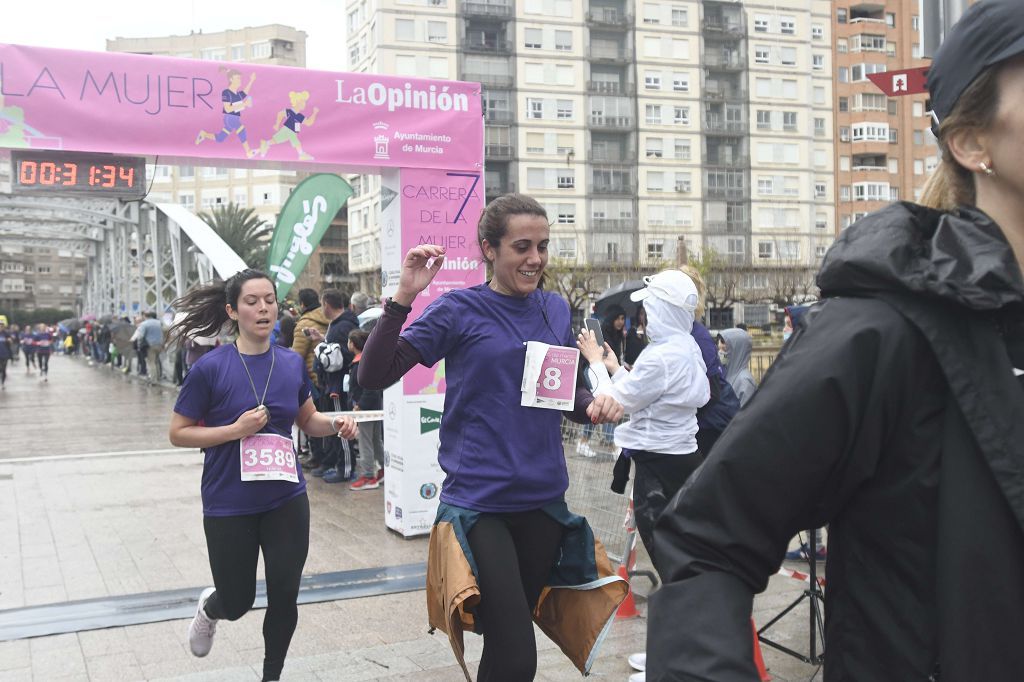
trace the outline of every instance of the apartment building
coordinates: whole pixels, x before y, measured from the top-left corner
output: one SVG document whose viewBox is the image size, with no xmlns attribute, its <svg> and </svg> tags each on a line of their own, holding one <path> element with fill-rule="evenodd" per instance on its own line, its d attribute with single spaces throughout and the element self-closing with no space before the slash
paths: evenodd
<svg viewBox="0 0 1024 682">
<path fill-rule="evenodd" d="M 283 170 L 159 165 L 149 170 L 153 185 L 149 197 L 150 201 L 178 203 L 198 213 L 231 202 L 254 209 L 258 216 L 273 226 L 281 206 L 286 200 L 292 188 L 301 180 L 302 174 Z M 158 37 L 126 38 L 120 37 L 107 41 L 107 51 L 220 61 L 301 67 L 306 63 L 305 32 L 286 26 L 275 24 L 220 32 Z"/>
<path fill-rule="evenodd" d="M 8 314 L 16 310 L 32 311 L 45 308 L 77 312 L 81 306 L 86 267 L 88 262 L 87 254 L 64 245 L 55 240 L 2 236 L 0 240 L 0 313 Z"/>
<path fill-rule="evenodd" d="M 917 0 L 890 0 L 884 3 L 837 0 L 833 5 L 831 23 L 834 31 L 835 105 L 837 133 L 835 148 L 838 191 L 836 207 L 836 228 L 840 230 L 864 215 L 894 200 L 916 200 L 927 177 L 938 163 L 939 151 L 929 130 L 931 122 L 926 110 L 927 94 L 888 98 L 868 78 L 869 74 L 929 65 L 929 61 L 921 58 L 919 4 Z"/>
<path fill-rule="evenodd" d="M 347 0 L 349 68 L 360 71 L 475 81 L 483 85 L 486 132 L 485 186 L 488 199 L 512 190 L 529 194 L 546 206 L 552 223 L 552 257 L 569 264 L 605 269 L 608 283 L 621 280 L 623 271 L 649 270 L 677 260 L 683 247 L 690 254 L 710 253 L 745 273 L 744 285 L 756 289 L 763 278 L 755 271 L 782 267 L 812 269 L 834 236 L 834 165 L 831 68 L 831 3 L 826 0 L 790 0 L 739 3 L 720 0 L 384 0 L 370 5 L 364 0 Z M 360 195 L 351 201 L 352 268 L 360 272 L 379 268 L 377 223 L 380 190 L 375 177 L 359 177 Z"/>
</svg>

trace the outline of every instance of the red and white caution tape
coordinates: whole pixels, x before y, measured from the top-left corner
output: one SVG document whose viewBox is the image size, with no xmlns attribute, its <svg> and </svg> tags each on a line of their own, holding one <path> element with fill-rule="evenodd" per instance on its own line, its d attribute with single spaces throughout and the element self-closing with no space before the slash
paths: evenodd
<svg viewBox="0 0 1024 682">
<path fill-rule="evenodd" d="M 804 573 L 785 568 L 786 567 L 780 567 L 777 573 L 777 575 L 791 578 L 810 584 L 810 576 Z M 818 577 L 816 581 L 820 587 L 824 588 L 826 584 L 825 578 Z"/>
</svg>

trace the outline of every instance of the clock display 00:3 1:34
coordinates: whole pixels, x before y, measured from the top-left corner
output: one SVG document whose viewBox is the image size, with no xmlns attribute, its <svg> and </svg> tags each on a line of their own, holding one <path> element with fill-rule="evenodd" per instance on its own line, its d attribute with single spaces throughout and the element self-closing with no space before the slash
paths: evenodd
<svg viewBox="0 0 1024 682">
<path fill-rule="evenodd" d="M 18 174 L 19 183 L 24 186 L 36 186 L 91 187 L 108 188 L 121 187 L 132 190 L 135 186 L 135 167 L 131 165 L 111 164 L 87 164 L 73 161 L 61 162 L 38 161 L 23 159 L 19 161 Z"/>
</svg>

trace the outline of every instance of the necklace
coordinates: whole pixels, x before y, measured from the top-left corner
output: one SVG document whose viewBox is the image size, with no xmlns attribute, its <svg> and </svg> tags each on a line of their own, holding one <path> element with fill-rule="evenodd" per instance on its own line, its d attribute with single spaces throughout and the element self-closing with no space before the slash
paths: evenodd
<svg viewBox="0 0 1024 682">
<path fill-rule="evenodd" d="M 254 395 L 258 403 L 257 408 L 263 410 L 267 409 L 264 403 L 271 379 L 276 360 L 276 354 L 271 346 L 272 361 L 266 384 L 261 398 L 257 392 L 252 376 L 236 343 L 235 344 L 236 350 L 247 376 Z"/>
</svg>

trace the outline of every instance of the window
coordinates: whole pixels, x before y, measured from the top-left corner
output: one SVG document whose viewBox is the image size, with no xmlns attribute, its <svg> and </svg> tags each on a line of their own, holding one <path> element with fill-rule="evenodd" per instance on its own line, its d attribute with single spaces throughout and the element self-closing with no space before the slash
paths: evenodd
<svg viewBox="0 0 1024 682">
<path fill-rule="evenodd" d="M 812 40 L 823 40 L 823 27 L 820 25 L 812 25 L 811 30 L 811 34 Z"/>
<path fill-rule="evenodd" d="M 553 212 L 556 216 L 556 220 L 557 224 L 575 224 L 576 207 L 572 204 L 557 204 Z"/>
<path fill-rule="evenodd" d="M 192 178 L 195 174 L 194 167 L 189 165 L 190 166 L 179 166 L 179 176 L 182 178 Z"/>
<path fill-rule="evenodd" d="M 647 242 L 647 256 L 648 260 L 662 260 L 664 253 L 664 240 L 651 240 Z"/>
<path fill-rule="evenodd" d="M 660 171 L 648 171 L 647 176 L 647 183 L 646 188 L 648 192 L 660 192 L 664 191 L 664 173 Z"/>
<path fill-rule="evenodd" d="M 889 142 L 889 128 L 887 123 L 861 123 L 852 125 L 852 139 L 854 142 L 863 141 L 874 141 Z"/>
<path fill-rule="evenodd" d="M 827 247 L 823 245 L 819 245 L 815 247 L 815 258 L 824 258 L 827 251 Z"/>
<path fill-rule="evenodd" d="M 768 110 L 756 110 L 756 126 L 758 130 L 767 130 L 771 129 L 771 112 Z"/>
<path fill-rule="evenodd" d="M 862 183 L 853 183 L 853 197 L 855 201 L 888 201 L 890 196 L 890 188 L 888 183 L 877 183 L 866 182 Z"/>
<path fill-rule="evenodd" d="M 690 120 L 689 107 L 673 106 L 673 123 L 680 125 L 690 125 Z"/>
<path fill-rule="evenodd" d="M 795 47 L 779 47 L 780 63 L 785 66 L 795 66 L 796 62 L 796 56 L 797 52 Z"/>
<path fill-rule="evenodd" d="M 758 193 L 762 195 L 772 195 L 774 192 L 774 177 L 763 177 L 758 179 Z"/>
<path fill-rule="evenodd" d="M 890 187 L 889 196 L 890 201 L 899 201 L 899 189 L 896 187 Z"/>
<path fill-rule="evenodd" d="M 684 8 L 673 7 L 671 11 L 671 20 L 672 26 L 680 27 L 684 27 L 688 25 L 688 11 Z"/>
<path fill-rule="evenodd" d="M 812 68 L 816 70 L 824 70 L 824 55 L 820 54 L 813 54 L 812 57 Z"/>
<path fill-rule="evenodd" d="M 839 129 L 839 136 L 841 142 L 851 142 L 851 137 L 850 128 L 842 125 Z"/>
<path fill-rule="evenodd" d="M 674 73 L 673 76 L 673 91 L 678 92 L 689 92 L 689 78 L 688 74 Z"/>
<path fill-rule="evenodd" d="M 415 23 L 413 20 L 405 19 L 395 19 L 395 30 L 396 40 L 403 41 L 415 41 Z"/>
<path fill-rule="evenodd" d="M 559 169 L 557 177 L 557 187 L 560 189 L 573 189 L 575 186 L 575 169 Z"/>
<path fill-rule="evenodd" d="M 555 39 L 555 50 L 560 51 L 571 51 L 573 42 L 572 37 L 572 32 L 564 30 L 556 30 L 554 35 Z"/>
<path fill-rule="evenodd" d="M 895 129 L 889 129 L 889 138 L 888 140 L 890 144 L 898 144 L 898 131 Z"/>
<path fill-rule="evenodd" d="M 573 119 L 574 113 L 573 100 L 557 100 L 556 104 L 557 118 L 561 120 L 569 120 Z"/>
<path fill-rule="evenodd" d="M 917 14 L 912 17 L 912 28 L 914 32 L 920 32 L 920 18 Z"/>
<path fill-rule="evenodd" d="M 778 258 L 785 260 L 798 260 L 800 257 L 799 241 L 795 240 L 781 240 L 778 245 Z"/>
<path fill-rule="evenodd" d="M 661 124 L 662 120 L 661 105 L 651 104 L 647 104 L 645 107 L 645 122 L 649 124 Z"/>
<path fill-rule="evenodd" d="M 648 158 L 663 158 L 663 140 L 659 137 L 650 137 L 646 139 L 645 152 L 645 156 Z"/>
<path fill-rule="evenodd" d="M 895 116 L 898 112 L 898 103 L 896 99 L 890 99 L 887 101 L 887 105 L 886 109 L 889 114 Z"/>
<path fill-rule="evenodd" d="M 896 17 L 894 13 L 886 13 L 885 17 L 886 23 L 889 27 L 895 27 L 896 21 Z"/>
<path fill-rule="evenodd" d="M 828 223 L 827 214 L 823 213 L 817 213 L 815 217 L 815 229 L 827 229 Z"/>
<path fill-rule="evenodd" d="M 539 49 L 542 47 L 542 30 L 538 28 L 526 28 L 524 32 L 524 48 Z"/>
<path fill-rule="evenodd" d="M 849 99 L 846 97 L 838 97 L 839 112 L 849 112 Z"/>
<path fill-rule="evenodd" d="M 676 172 L 675 177 L 674 186 L 675 192 L 687 194 L 691 193 L 692 189 L 692 182 L 690 173 L 680 172 Z"/>
<path fill-rule="evenodd" d="M 754 22 L 754 31 L 758 33 L 767 33 L 769 29 L 769 18 L 765 15 L 755 15 Z"/>
<path fill-rule="evenodd" d="M 869 34 L 860 34 L 852 36 L 850 46 L 850 52 L 856 52 L 867 51 L 884 52 L 887 48 L 887 43 L 885 35 Z"/>
<path fill-rule="evenodd" d="M 769 241 L 758 241 L 758 257 L 762 259 L 771 259 L 773 256 L 773 243 Z"/>
<path fill-rule="evenodd" d="M 864 63 L 852 65 L 851 72 L 851 80 L 854 82 L 868 81 L 867 75 L 871 74 L 884 72 L 886 69 L 886 65 L 882 63 Z"/>
<path fill-rule="evenodd" d="M 795 132 L 797 129 L 797 113 L 792 111 L 783 111 L 783 129 L 786 131 Z"/>
<path fill-rule="evenodd" d="M 206 60 L 221 61 L 226 60 L 226 50 L 223 48 L 206 48 L 200 50 L 200 59 Z"/>
<path fill-rule="evenodd" d="M 820 183 L 816 182 L 814 185 L 814 197 L 817 199 L 822 199 L 826 197 L 826 183 Z"/>
<path fill-rule="evenodd" d="M 619 247 L 618 243 L 612 242 L 606 242 L 606 260 L 609 262 L 618 262 L 619 259 L 618 254 Z"/>
<path fill-rule="evenodd" d="M 195 204 L 195 199 L 194 194 L 190 193 L 179 193 L 179 204 L 186 208 L 193 209 Z"/>
<path fill-rule="evenodd" d="M 848 40 L 845 38 L 836 38 L 836 49 L 837 53 L 843 54 L 848 52 Z"/>
<path fill-rule="evenodd" d="M 661 74 L 657 72 L 647 72 L 645 75 L 645 89 L 654 90 L 661 90 Z"/>
<path fill-rule="evenodd" d="M 780 17 L 779 24 L 780 33 L 787 35 L 795 35 L 795 21 L 793 17 Z"/>
<path fill-rule="evenodd" d="M 543 119 L 544 105 L 543 100 L 536 98 L 527 98 L 528 119 Z"/>
<path fill-rule="evenodd" d="M 924 141 L 924 133 L 921 131 L 914 131 L 913 135 L 914 145 L 919 146 L 923 145 Z"/>
<path fill-rule="evenodd" d="M 674 143 L 674 155 L 677 160 L 685 160 L 687 161 L 691 160 L 691 147 L 690 140 L 686 139 L 676 139 Z"/>
<path fill-rule="evenodd" d="M 766 46 L 757 46 L 755 49 L 755 63 L 760 64 L 770 64 L 770 49 Z"/>
<path fill-rule="evenodd" d="M 644 24 L 660 24 L 661 6 L 653 3 L 644 3 L 642 20 Z"/>
<path fill-rule="evenodd" d="M 447 43 L 447 25 L 445 22 L 433 21 L 427 21 L 427 38 L 428 42 L 437 43 Z"/>
<path fill-rule="evenodd" d="M 825 118 L 816 117 L 814 120 L 814 136 L 822 137 L 826 135 L 826 122 Z"/>
<path fill-rule="evenodd" d="M 237 61 L 244 60 L 246 56 L 246 45 L 232 45 L 231 48 L 231 61 Z"/>
<path fill-rule="evenodd" d="M 837 23 L 842 24 L 847 24 L 847 10 L 844 8 L 837 8 L 836 15 Z"/>
<path fill-rule="evenodd" d="M 555 244 L 556 254 L 558 258 L 567 259 L 575 259 L 577 256 L 577 252 L 576 239 L 573 237 L 559 237 L 554 240 Z"/>
<path fill-rule="evenodd" d="M 544 133 L 532 132 L 526 132 L 526 149 L 527 153 L 536 154 L 542 154 L 545 152 Z"/>
<path fill-rule="evenodd" d="M 812 90 L 813 103 L 819 105 L 825 104 L 825 88 L 821 86 L 815 86 Z"/>
</svg>

